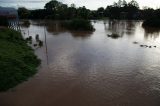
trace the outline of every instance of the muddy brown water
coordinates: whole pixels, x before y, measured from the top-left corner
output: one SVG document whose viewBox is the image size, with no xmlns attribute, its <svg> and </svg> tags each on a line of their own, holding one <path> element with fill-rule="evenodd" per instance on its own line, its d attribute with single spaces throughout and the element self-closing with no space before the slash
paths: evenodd
<svg viewBox="0 0 160 106">
<path fill-rule="evenodd" d="M 147 29 L 145 30 L 141 27 L 142 21 L 113 21 L 107 20 L 105 21 L 97 21 L 93 22 L 96 31 L 92 33 L 88 32 L 71 32 L 61 28 L 57 22 L 47 22 L 44 27 L 43 21 L 33 21 L 29 28 L 22 27 L 23 36 L 27 38 L 28 34 L 34 38 L 36 34 L 40 34 L 40 39 L 44 41 L 44 46 L 41 48 L 35 48 L 35 52 L 42 61 L 42 63 L 37 74 L 25 82 L 5 92 L 0 92 L 0 106 L 160 106 L 160 42 L 159 31 L 151 29 Z M 117 33 L 121 36 L 118 38 L 113 38 L 106 36 L 112 33 Z M 145 45 L 152 46 L 152 48 L 144 47 L 140 47 L 140 45 Z M 37 41 L 33 40 L 33 44 Z"/>
</svg>

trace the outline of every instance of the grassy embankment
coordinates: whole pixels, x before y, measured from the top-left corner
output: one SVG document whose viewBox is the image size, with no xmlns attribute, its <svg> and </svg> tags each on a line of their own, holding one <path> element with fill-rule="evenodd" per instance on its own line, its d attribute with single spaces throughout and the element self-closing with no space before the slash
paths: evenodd
<svg viewBox="0 0 160 106">
<path fill-rule="evenodd" d="M 23 39 L 20 33 L 10 29 L 0 29 L 0 91 L 5 91 L 9 89 L 26 80 L 37 72 L 37 68 L 40 63 L 40 60 L 35 56 L 33 51 L 26 43 Z"/>
</svg>

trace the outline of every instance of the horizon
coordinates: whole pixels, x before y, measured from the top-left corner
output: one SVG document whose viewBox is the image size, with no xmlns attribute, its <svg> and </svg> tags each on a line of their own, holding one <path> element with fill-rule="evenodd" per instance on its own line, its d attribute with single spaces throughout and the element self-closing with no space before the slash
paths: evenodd
<svg viewBox="0 0 160 106">
<path fill-rule="evenodd" d="M 28 9 L 43 9 L 46 3 L 50 1 L 51 0 L 0 0 L 0 6 L 3 7 L 14 7 L 12 8 L 24 7 Z M 80 7 L 84 6 L 89 9 L 91 10 L 95 10 L 99 8 L 100 7 L 104 7 L 105 9 L 108 5 L 112 5 L 113 3 L 119 1 L 117 0 L 98 0 L 100 1 L 94 0 L 56 0 L 58 1 L 68 5 L 69 6 L 71 6 L 69 5 L 73 3 L 77 6 L 75 7 Z M 146 6 L 154 9 L 160 8 L 160 1 L 156 0 L 152 1 L 151 0 L 147 1 L 145 0 L 135 0 L 138 2 L 141 9 Z M 128 2 L 132 0 L 126 0 Z"/>
</svg>

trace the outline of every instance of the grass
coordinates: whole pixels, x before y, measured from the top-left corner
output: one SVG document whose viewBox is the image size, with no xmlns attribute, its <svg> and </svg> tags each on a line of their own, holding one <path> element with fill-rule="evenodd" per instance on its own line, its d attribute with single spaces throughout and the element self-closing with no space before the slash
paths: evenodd
<svg viewBox="0 0 160 106">
<path fill-rule="evenodd" d="M 22 37 L 20 33 L 10 29 L 0 29 L 0 91 L 5 91 L 28 79 L 28 78 L 32 76 L 37 72 L 37 68 L 40 63 L 40 60 L 34 54 L 33 50 L 27 45 L 25 41 Z"/>
</svg>

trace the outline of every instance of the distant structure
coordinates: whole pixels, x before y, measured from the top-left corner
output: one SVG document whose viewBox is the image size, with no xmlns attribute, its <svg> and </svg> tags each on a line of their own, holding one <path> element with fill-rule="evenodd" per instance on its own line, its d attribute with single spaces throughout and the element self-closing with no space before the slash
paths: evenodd
<svg viewBox="0 0 160 106">
<path fill-rule="evenodd" d="M 5 7 L 0 7 L 0 17 L 4 17 L 7 18 L 9 26 L 7 27 L 17 30 L 21 29 L 19 27 L 19 22 L 18 13 L 16 9 L 15 8 Z"/>
<path fill-rule="evenodd" d="M 6 7 L 8 8 L 4 7 L 0 7 L 0 16 L 7 17 L 7 19 L 12 20 L 17 20 L 18 18 L 18 14 L 17 10 L 13 8 L 10 8 Z"/>
</svg>

